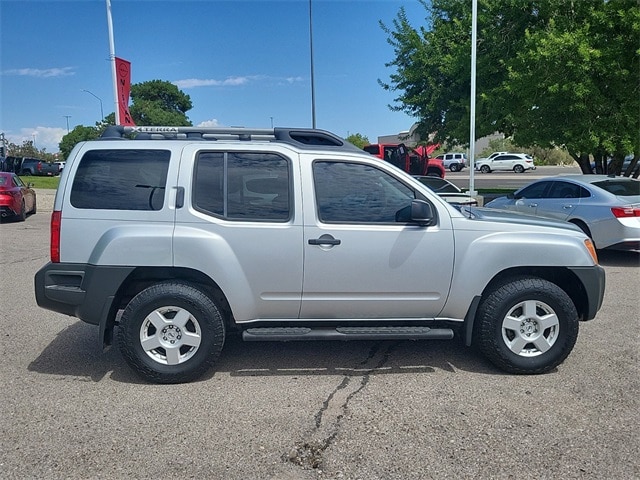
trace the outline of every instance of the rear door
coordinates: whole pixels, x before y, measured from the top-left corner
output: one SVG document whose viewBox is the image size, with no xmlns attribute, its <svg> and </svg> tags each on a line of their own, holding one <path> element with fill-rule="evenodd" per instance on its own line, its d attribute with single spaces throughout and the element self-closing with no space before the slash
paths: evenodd
<svg viewBox="0 0 640 480">
<path fill-rule="evenodd" d="M 176 204 L 176 227 L 174 237 L 174 265 L 206 274 L 219 285 L 229 301 L 236 321 L 241 322 L 259 319 L 297 319 L 300 308 L 302 281 L 302 215 L 299 207 L 299 187 L 294 180 L 299 176 L 295 153 L 275 145 L 245 144 L 219 146 L 189 146 L 183 152 L 178 185 L 184 192 L 184 201 Z"/>
<path fill-rule="evenodd" d="M 579 205 L 581 196 L 584 196 L 582 192 L 583 188 L 576 184 L 559 180 L 549 182 L 551 186 L 544 192 L 544 197 L 539 199 L 536 211 L 538 215 L 562 220 L 566 220 L 576 208 Z"/>
</svg>

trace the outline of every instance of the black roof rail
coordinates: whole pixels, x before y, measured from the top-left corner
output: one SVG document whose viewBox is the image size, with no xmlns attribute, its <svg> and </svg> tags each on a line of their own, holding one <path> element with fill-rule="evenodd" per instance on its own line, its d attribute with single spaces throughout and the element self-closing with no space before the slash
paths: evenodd
<svg viewBox="0 0 640 480">
<path fill-rule="evenodd" d="M 199 140 L 234 140 L 243 141 L 258 140 L 279 142 L 294 145 L 300 148 L 324 148 L 356 151 L 362 154 L 362 150 L 338 136 L 325 130 L 302 128 L 287 128 L 279 127 L 268 129 L 262 129 L 238 127 L 198 127 L 176 126 L 112 126 L 106 128 L 100 138 L 102 140 L 110 140 L 128 138 L 133 135 L 136 140 L 156 140 L 168 139 Z"/>
</svg>

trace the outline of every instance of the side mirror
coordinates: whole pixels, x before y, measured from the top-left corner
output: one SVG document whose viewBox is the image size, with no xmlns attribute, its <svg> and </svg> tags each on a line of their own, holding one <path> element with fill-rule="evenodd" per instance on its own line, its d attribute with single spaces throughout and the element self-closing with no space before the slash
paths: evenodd
<svg viewBox="0 0 640 480">
<path fill-rule="evenodd" d="M 435 215 L 431 204 L 423 200 L 416 199 L 412 201 L 410 205 L 399 210 L 396 214 L 396 221 L 402 223 L 415 223 L 421 226 L 429 226 L 435 224 Z"/>
</svg>

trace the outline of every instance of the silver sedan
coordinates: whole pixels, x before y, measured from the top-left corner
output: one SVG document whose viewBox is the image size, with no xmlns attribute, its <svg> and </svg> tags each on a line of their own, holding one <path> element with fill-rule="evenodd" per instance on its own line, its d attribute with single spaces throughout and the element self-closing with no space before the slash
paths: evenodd
<svg viewBox="0 0 640 480">
<path fill-rule="evenodd" d="M 510 210 L 522 213 L 568 221 L 578 226 L 594 241 L 596 248 L 601 249 L 640 250 L 640 181 L 625 177 L 613 177 L 602 175 L 566 175 L 540 179 L 505 197 L 498 198 L 486 204 L 486 207 Z"/>
</svg>

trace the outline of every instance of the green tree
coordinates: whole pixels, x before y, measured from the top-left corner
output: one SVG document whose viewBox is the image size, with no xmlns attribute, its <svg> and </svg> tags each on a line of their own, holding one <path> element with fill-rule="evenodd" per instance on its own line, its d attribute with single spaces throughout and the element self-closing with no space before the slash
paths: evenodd
<svg viewBox="0 0 640 480">
<path fill-rule="evenodd" d="M 101 132 L 101 131 L 96 125 L 95 127 L 78 125 L 72 130 L 68 134 L 64 135 L 59 144 L 60 153 L 63 158 L 67 158 L 71 151 L 77 143 L 98 138 Z"/>
<path fill-rule="evenodd" d="M 353 133 L 355 134 L 351 134 L 344 139 L 357 147 L 362 148 L 370 143 L 369 138 L 359 133 Z"/>
<path fill-rule="evenodd" d="M 55 161 L 55 155 L 51 153 L 46 152 L 46 148 L 40 149 L 37 148 L 32 140 L 24 140 L 21 146 L 10 142 L 7 145 L 7 156 L 26 157 L 37 158 L 49 162 Z"/>
<path fill-rule="evenodd" d="M 191 126 L 192 124 L 185 113 L 193 107 L 189 95 L 185 94 L 175 85 L 167 81 L 155 80 L 131 85 L 131 94 L 132 104 L 130 108 L 130 112 L 134 122 L 138 125 L 157 126 L 161 125 L 182 126 Z"/>
<path fill-rule="evenodd" d="M 625 153 L 640 152 L 640 101 L 638 37 L 640 33 L 640 8 L 636 0 L 596 0 L 588 2 L 569 2 L 562 0 L 547 0 L 543 2 L 524 2 L 517 0 L 480 0 L 478 13 L 476 138 L 497 131 L 513 137 L 515 143 L 522 146 L 564 146 L 585 172 L 591 171 L 589 157 L 603 158 L 610 154 L 620 163 Z M 428 14 L 427 26 L 414 29 L 401 8 L 391 28 L 382 24 L 396 57 L 387 65 L 396 69 L 388 82 L 380 82 L 383 88 L 399 93 L 391 109 L 404 111 L 420 119 L 418 131 L 425 139 L 427 134 L 435 133 L 437 142 L 468 143 L 470 96 L 470 44 L 471 10 L 468 3 L 455 0 L 421 0 Z"/>
</svg>

